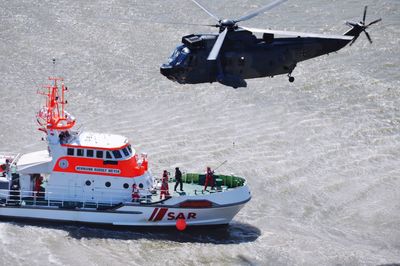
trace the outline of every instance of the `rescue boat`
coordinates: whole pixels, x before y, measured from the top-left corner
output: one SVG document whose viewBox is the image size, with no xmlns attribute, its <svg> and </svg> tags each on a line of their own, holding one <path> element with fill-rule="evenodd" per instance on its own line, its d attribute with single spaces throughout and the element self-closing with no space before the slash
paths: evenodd
<svg viewBox="0 0 400 266">
<path fill-rule="evenodd" d="M 245 178 L 232 175 L 214 174 L 214 189 L 204 190 L 205 175 L 201 173 L 183 173 L 182 178 L 184 191 L 174 192 L 172 183 L 176 180 L 170 177 L 165 181 L 170 184 L 166 189 L 151 173 L 148 168 L 149 162 L 146 154 L 138 154 L 125 136 L 104 134 L 75 130 L 76 119 L 64 109 L 67 104 L 65 97 L 67 90 L 62 78 L 49 77 L 52 84 L 37 92 L 45 97 L 45 103 L 36 116 L 40 131 L 44 132 L 48 150 L 22 154 L 0 154 L 0 216 L 16 218 L 88 223 L 125 226 L 176 226 L 178 221 L 184 221 L 187 226 L 228 224 L 240 210 L 252 198 Z M 162 200 L 159 194 L 164 194 Z"/>
</svg>

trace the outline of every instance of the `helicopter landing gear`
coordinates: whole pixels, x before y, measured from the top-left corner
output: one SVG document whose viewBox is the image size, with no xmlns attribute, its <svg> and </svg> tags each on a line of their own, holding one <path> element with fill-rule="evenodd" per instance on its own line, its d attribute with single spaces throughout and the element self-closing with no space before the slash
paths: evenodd
<svg viewBox="0 0 400 266">
<path fill-rule="evenodd" d="M 289 79 L 288 79 L 290 83 L 294 82 L 295 79 L 292 75 L 291 77 L 291 73 L 289 73 L 288 76 Z"/>
</svg>

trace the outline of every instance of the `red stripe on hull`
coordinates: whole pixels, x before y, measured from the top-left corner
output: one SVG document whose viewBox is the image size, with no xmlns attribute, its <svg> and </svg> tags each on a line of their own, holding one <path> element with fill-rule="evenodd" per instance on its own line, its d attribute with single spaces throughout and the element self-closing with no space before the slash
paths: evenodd
<svg viewBox="0 0 400 266">
<path fill-rule="evenodd" d="M 158 221 L 162 220 L 166 213 L 168 209 L 169 208 L 161 208 L 157 215 L 154 219 L 154 221 Z"/>
<path fill-rule="evenodd" d="M 155 208 L 150 217 L 148 220 L 149 221 L 151 221 L 153 219 L 159 208 Z"/>
</svg>

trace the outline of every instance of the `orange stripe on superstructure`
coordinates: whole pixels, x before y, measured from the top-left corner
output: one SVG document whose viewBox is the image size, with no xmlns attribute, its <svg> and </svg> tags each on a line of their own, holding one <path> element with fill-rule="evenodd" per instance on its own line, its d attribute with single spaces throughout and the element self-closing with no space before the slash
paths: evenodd
<svg viewBox="0 0 400 266">
<path fill-rule="evenodd" d="M 100 175 L 132 178 L 138 176 L 143 175 L 146 170 L 145 167 L 138 165 L 135 157 L 134 156 L 129 159 L 125 160 L 118 160 L 118 165 L 105 164 L 103 159 L 92 158 L 80 157 L 67 156 L 63 156 L 58 159 L 53 169 L 54 172 L 61 172 L 83 174 Z M 98 168 L 115 169 L 120 171 L 120 173 L 104 173 L 100 172 L 78 171 L 76 169 L 77 166 Z M 68 167 L 62 169 L 59 162 L 62 160 L 68 160 Z"/>
</svg>

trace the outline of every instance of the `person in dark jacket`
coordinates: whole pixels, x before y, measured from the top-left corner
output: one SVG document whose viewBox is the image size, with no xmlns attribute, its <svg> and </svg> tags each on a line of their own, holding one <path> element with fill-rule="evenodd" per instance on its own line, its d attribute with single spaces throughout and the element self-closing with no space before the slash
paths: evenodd
<svg viewBox="0 0 400 266">
<path fill-rule="evenodd" d="M 208 186 L 211 186 L 211 189 L 214 189 L 215 184 L 214 183 L 214 171 L 212 171 L 210 167 L 207 167 L 206 175 L 205 178 L 204 191 L 206 191 Z"/>
<path fill-rule="evenodd" d="M 177 188 L 180 183 L 180 191 L 184 191 L 183 190 L 182 173 L 181 172 L 178 166 L 177 168 L 176 166 L 175 171 L 176 169 L 175 173 L 175 177 L 176 183 L 174 189 L 175 192 Z"/>
</svg>

